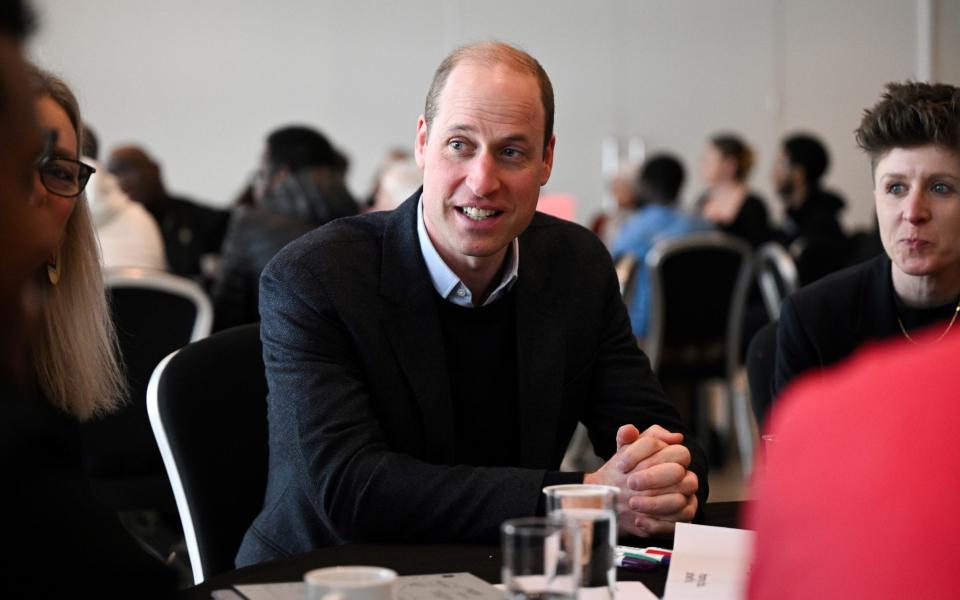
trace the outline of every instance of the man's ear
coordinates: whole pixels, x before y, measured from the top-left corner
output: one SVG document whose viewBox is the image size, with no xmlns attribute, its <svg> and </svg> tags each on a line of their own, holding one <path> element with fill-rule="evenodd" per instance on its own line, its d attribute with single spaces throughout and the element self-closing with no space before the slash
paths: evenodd
<svg viewBox="0 0 960 600">
<path fill-rule="evenodd" d="M 415 144 L 415 159 L 418 166 L 421 170 L 424 168 L 424 157 L 425 147 L 427 143 L 428 135 L 428 126 L 424 115 L 421 114 L 418 119 L 417 124 L 417 130 Z"/>
<path fill-rule="evenodd" d="M 553 134 L 544 149 L 543 159 L 544 161 L 544 169 L 540 184 L 542 186 L 546 184 L 552 172 L 556 139 L 556 134 Z"/>
</svg>

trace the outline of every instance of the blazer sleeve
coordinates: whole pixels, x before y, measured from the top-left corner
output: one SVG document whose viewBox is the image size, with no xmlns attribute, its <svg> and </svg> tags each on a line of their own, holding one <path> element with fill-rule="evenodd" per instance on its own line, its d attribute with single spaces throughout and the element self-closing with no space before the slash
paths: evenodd
<svg viewBox="0 0 960 600">
<path fill-rule="evenodd" d="M 271 439 L 271 453 L 290 456 L 296 485 L 320 527 L 325 527 L 343 541 L 496 542 L 503 520 L 535 514 L 545 471 L 532 469 L 437 465 L 391 448 L 385 438 L 363 370 L 360 349 L 354 339 L 352 321 L 343 319 L 330 297 L 328 285 L 301 263 L 286 262 L 278 269 L 276 260 L 265 270 L 261 283 L 262 338 L 269 391 Z"/>
</svg>

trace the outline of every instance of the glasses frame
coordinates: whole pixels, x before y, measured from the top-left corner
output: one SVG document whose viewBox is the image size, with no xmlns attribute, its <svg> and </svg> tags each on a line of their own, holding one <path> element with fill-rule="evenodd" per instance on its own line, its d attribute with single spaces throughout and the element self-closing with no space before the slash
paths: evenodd
<svg viewBox="0 0 960 600">
<path fill-rule="evenodd" d="M 79 196 L 83 193 L 91 175 L 97 172 L 95 168 L 78 160 L 63 157 L 45 153 L 36 163 L 36 170 L 43 186 L 50 193 L 67 198 L 75 198 Z M 45 180 L 44 167 L 55 161 L 61 161 L 71 163 L 77 165 L 79 169 L 78 180 L 78 192 L 71 194 L 65 194 L 50 188 L 52 186 Z"/>
</svg>

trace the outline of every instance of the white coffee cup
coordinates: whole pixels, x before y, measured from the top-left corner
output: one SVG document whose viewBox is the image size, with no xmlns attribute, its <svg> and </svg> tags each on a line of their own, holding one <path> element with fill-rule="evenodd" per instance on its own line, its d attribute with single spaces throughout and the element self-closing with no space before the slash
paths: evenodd
<svg viewBox="0 0 960 600">
<path fill-rule="evenodd" d="M 304 575 L 307 600 L 368 600 L 394 600 L 398 576 L 396 572 L 386 568 L 370 566 L 338 566 L 311 570 Z"/>
</svg>

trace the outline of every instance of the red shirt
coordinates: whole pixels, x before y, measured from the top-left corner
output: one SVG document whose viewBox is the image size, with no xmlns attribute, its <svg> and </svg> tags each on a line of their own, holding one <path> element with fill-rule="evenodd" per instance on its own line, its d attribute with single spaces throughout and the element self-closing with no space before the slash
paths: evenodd
<svg viewBox="0 0 960 600">
<path fill-rule="evenodd" d="M 767 430 L 778 437 L 760 459 L 754 490 L 756 500 L 748 514 L 749 528 L 757 530 L 755 556 L 749 587 L 749 598 L 805 599 L 816 598 L 960 598 L 960 430 L 960 326 L 939 342 L 922 347 L 903 341 L 869 347 L 833 371 L 804 379 L 788 390 L 774 410 Z M 919 339 L 929 343 L 944 331 L 940 324 Z"/>
</svg>

